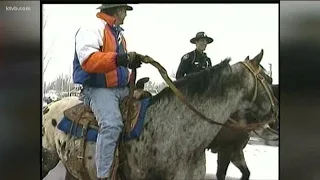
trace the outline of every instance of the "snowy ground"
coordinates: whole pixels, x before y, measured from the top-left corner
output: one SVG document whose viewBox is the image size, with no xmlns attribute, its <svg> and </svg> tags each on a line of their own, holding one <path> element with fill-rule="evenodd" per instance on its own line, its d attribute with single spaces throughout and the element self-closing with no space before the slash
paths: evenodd
<svg viewBox="0 0 320 180">
<path fill-rule="evenodd" d="M 248 167 L 251 173 L 250 180 L 278 180 L 278 147 L 273 146 L 257 145 L 251 145 L 254 144 L 259 144 L 252 141 L 247 145 L 244 151 L 245 156 Z M 206 164 L 207 174 L 206 179 L 210 179 L 212 180 L 216 179 L 214 174 L 216 173 L 217 167 L 217 155 L 207 151 L 206 154 Z M 60 162 L 56 168 L 51 171 L 44 180 L 64 180 L 65 170 L 62 164 Z M 227 180 L 240 179 L 241 175 L 240 171 L 232 164 L 230 163 L 227 173 Z"/>
<path fill-rule="evenodd" d="M 259 145 L 250 145 L 248 144 L 244 150 L 245 158 L 249 169 L 251 173 L 250 179 L 255 180 L 278 180 L 278 147 Z M 213 176 L 216 172 L 217 168 L 217 155 L 207 151 L 206 154 L 206 169 L 208 176 L 216 178 Z M 227 172 L 227 176 L 232 178 L 240 179 L 241 173 L 231 162 Z"/>
</svg>

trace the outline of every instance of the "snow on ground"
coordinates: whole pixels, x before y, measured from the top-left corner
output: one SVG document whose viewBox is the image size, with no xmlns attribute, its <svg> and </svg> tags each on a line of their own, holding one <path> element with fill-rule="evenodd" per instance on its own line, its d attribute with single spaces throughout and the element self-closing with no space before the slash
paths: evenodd
<svg viewBox="0 0 320 180">
<path fill-rule="evenodd" d="M 43 180 L 65 180 L 65 175 L 66 171 L 63 164 L 60 161 L 55 168 L 51 170 L 48 174 Z"/>
<path fill-rule="evenodd" d="M 250 145 L 248 144 L 244 150 L 245 158 L 249 169 L 251 173 L 250 180 L 278 180 L 278 147 L 267 146 L 261 145 Z M 206 166 L 207 174 L 206 179 L 212 179 L 210 180 L 216 179 L 215 175 L 217 168 L 217 154 L 214 154 L 209 151 L 206 151 Z M 52 170 L 51 170 L 44 180 L 64 180 L 65 170 L 62 164 L 60 163 Z M 241 175 L 240 171 L 231 163 L 230 164 L 227 173 L 227 180 L 240 179 Z"/>
<path fill-rule="evenodd" d="M 250 145 L 248 144 L 244 150 L 245 160 L 246 158 L 247 165 L 251 173 L 250 179 L 255 180 L 278 180 L 278 147 L 259 145 Z M 209 151 L 206 151 L 206 170 L 207 174 L 215 174 L 217 169 L 217 154 L 214 154 Z M 231 162 L 227 172 L 227 177 L 234 177 L 240 180 L 241 173 Z"/>
</svg>

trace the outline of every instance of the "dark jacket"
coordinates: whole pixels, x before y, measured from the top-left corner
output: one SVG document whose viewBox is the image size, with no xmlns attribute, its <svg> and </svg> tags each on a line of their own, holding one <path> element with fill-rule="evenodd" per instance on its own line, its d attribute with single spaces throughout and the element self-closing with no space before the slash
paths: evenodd
<svg viewBox="0 0 320 180">
<path fill-rule="evenodd" d="M 202 53 L 196 50 L 194 50 L 184 55 L 181 59 L 181 61 L 176 74 L 176 79 L 179 79 L 186 75 L 193 73 L 198 72 L 212 66 L 212 65 L 211 61 L 209 57 L 207 57 L 206 53 Z"/>
</svg>

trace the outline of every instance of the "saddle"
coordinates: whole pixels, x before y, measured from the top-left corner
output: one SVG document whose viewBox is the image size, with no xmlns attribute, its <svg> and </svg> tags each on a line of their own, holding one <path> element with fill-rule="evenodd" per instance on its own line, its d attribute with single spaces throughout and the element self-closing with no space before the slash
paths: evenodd
<svg viewBox="0 0 320 180">
<path fill-rule="evenodd" d="M 119 106 L 125 127 L 131 127 L 126 129 L 126 133 L 129 133 L 133 128 L 137 122 L 138 118 L 138 115 L 141 107 L 139 101 L 146 98 L 153 96 L 150 92 L 143 90 L 144 86 L 145 83 L 149 81 L 148 77 L 138 80 L 135 86 L 134 95 L 132 100 L 132 104 L 131 111 L 129 118 L 128 117 L 129 102 L 128 104 L 129 97 L 128 96 L 124 98 L 121 102 Z M 78 125 L 81 125 L 85 130 L 89 127 L 98 130 L 98 123 L 90 107 L 84 103 L 80 103 L 75 106 L 68 109 L 64 111 L 64 116 L 70 120 L 74 123 Z"/>
</svg>

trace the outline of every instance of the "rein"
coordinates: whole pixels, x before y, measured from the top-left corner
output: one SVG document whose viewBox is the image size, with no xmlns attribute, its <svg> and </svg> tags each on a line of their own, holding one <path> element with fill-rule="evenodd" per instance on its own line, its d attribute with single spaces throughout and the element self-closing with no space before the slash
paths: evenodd
<svg viewBox="0 0 320 180">
<path fill-rule="evenodd" d="M 248 130 L 252 130 L 261 128 L 259 125 L 254 128 L 251 126 L 242 126 L 238 124 L 240 123 L 230 124 L 226 124 L 220 123 L 209 118 L 204 115 L 188 102 L 182 94 L 175 86 L 172 81 L 169 77 L 165 68 L 162 66 L 156 61 L 150 57 L 149 56 L 145 56 L 142 60 L 142 62 L 153 65 L 160 73 L 160 74 L 165 81 L 168 85 L 169 87 L 182 102 L 190 109 L 198 115 L 204 120 L 210 123 L 210 124 L 214 124 L 226 127 L 243 129 Z M 257 93 L 257 78 L 262 83 L 265 88 L 266 88 L 266 86 L 263 81 L 265 79 L 259 74 L 261 69 L 260 67 L 256 73 L 248 64 L 247 66 L 246 62 L 240 62 L 243 64 L 254 74 L 256 80 L 255 85 L 255 90 L 252 102 L 255 100 Z M 270 96 L 271 93 L 266 89 L 268 93 L 270 99 L 271 101 L 273 111 L 274 109 L 274 104 L 273 100 Z"/>
<path fill-rule="evenodd" d="M 168 85 L 169 87 L 183 103 L 204 120 L 212 124 L 221 125 L 221 126 L 225 126 L 227 127 L 228 125 L 217 122 L 209 118 L 208 118 L 191 105 L 185 98 L 182 94 L 175 86 L 172 81 L 169 77 L 165 68 L 158 63 L 158 62 L 154 60 L 150 57 L 149 56 L 145 56 L 142 61 L 142 62 L 150 64 L 157 68 L 160 73 L 160 74 L 165 81 Z"/>
</svg>

